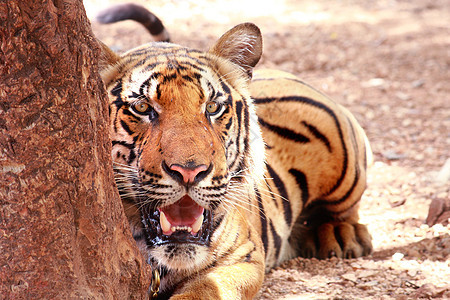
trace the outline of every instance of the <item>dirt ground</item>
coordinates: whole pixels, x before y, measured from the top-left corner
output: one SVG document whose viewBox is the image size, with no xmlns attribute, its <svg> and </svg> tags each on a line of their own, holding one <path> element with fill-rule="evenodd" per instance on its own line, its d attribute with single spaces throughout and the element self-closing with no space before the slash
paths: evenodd
<svg viewBox="0 0 450 300">
<path fill-rule="evenodd" d="M 264 40 L 264 55 L 257 68 L 270 67 L 292 72 L 346 106 L 353 112 L 368 134 L 375 156 L 375 162 L 369 172 L 368 188 L 361 203 L 361 221 L 368 225 L 373 237 L 374 252 L 371 256 L 357 259 L 293 259 L 274 269 L 268 274 L 258 299 L 383 299 L 450 298 L 450 225 L 445 217 L 443 223 L 431 227 L 425 224 L 429 206 L 433 199 L 448 201 L 450 190 L 448 171 L 450 162 L 450 3 L 446 0 L 388 0 L 374 1 L 352 0 L 334 1 L 290 0 L 266 2 L 257 0 L 208 1 L 204 0 L 167 0 L 163 1 L 135 1 L 146 6 L 162 19 L 176 43 L 205 50 L 224 32 L 236 24 L 247 21 L 255 22 L 262 29 Z M 85 8 L 92 20 L 94 33 L 117 51 L 123 51 L 153 39 L 140 25 L 128 21 L 112 25 L 99 25 L 93 18 L 99 10 L 119 1 L 85 0 Z"/>
</svg>

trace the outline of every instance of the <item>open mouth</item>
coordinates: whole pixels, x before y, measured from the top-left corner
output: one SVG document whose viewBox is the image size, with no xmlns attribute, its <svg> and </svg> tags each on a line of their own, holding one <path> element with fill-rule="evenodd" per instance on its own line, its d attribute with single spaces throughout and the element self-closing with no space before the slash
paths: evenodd
<svg viewBox="0 0 450 300">
<path fill-rule="evenodd" d="M 202 245 L 208 245 L 210 236 L 212 215 L 210 211 L 200 206 L 188 196 L 186 195 L 175 203 L 166 207 L 158 208 L 148 212 L 143 212 L 142 219 L 146 234 L 147 242 L 149 246 L 156 246 L 171 243 L 192 243 Z"/>
</svg>

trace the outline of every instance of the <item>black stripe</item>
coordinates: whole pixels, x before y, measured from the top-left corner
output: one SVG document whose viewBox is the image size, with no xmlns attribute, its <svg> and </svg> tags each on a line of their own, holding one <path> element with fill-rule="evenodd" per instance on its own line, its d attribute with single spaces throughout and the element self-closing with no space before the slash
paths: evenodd
<svg viewBox="0 0 450 300">
<path fill-rule="evenodd" d="M 213 221 L 212 228 L 211 232 L 215 232 L 216 230 L 220 225 L 224 219 L 224 215 L 218 215 Z"/>
<path fill-rule="evenodd" d="M 117 83 L 114 88 L 112 88 L 110 93 L 117 98 L 116 99 L 113 103 L 117 106 L 116 107 L 119 109 L 124 103 L 121 97 L 121 93 L 123 88 L 122 85 L 122 80 L 120 79 L 116 81 L 118 82 Z"/>
<path fill-rule="evenodd" d="M 129 69 L 137 68 L 142 66 L 146 64 L 147 61 L 145 60 L 138 60 L 140 61 L 136 61 L 134 65 L 129 67 Z"/>
<path fill-rule="evenodd" d="M 348 198 L 353 192 L 360 179 L 360 170 L 358 162 L 358 155 L 359 150 L 358 145 L 356 141 L 356 138 L 354 128 L 351 121 L 347 118 L 351 131 L 351 136 L 353 143 L 352 142 L 354 153 L 355 151 L 355 163 L 354 167 L 355 169 L 355 173 L 352 185 L 345 195 L 339 199 L 330 201 L 322 200 L 318 201 L 318 204 L 331 205 L 337 205 L 342 203 L 346 201 Z M 341 211 L 340 210 L 341 213 L 346 211 L 353 207 L 360 199 L 360 197 L 356 199 L 356 200 L 352 205 Z"/>
<path fill-rule="evenodd" d="M 141 47 L 141 49 L 133 51 L 133 52 L 129 54 L 129 56 L 135 58 L 135 57 L 139 57 L 143 55 L 147 56 L 145 58 L 140 61 L 144 61 L 148 58 L 156 55 L 157 54 L 158 54 L 156 50 L 151 50 L 147 48 L 142 49 Z"/>
<path fill-rule="evenodd" d="M 322 199 L 314 201 L 314 206 L 325 205 L 337 205 L 341 204 L 346 201 L 349 196 L 353 191 L 357 184 L 359 179 L 359 173 L 360 173 L 359 169 L 356 169 L 354 179 L 352 185 L 345 195 L 339 199 L 335 200 L 322 200 Z M 339 212 L 343 212 L 347 210 L 352 207 L 357 203 L 353 203 L 350 207 Z M 361 199 L 359 198 L 358 198 L 356 202 L 357 202 Z"/>
<path fill-rule="evenodd" d="M 142 96 L 147 97 L 144 94 L 144 89 L 146 88 L 148 90 L 150 80 L 155 79 L 156 79 L 155 73 L 154 73 L 146 80 L 142 83 L 139 89 L 139 93 L 137 98 L 142 97 Z"/>
<path fill-rule="evenodd" d="M 147 65 L 146 66 L 144 69 L 144 71 L 149 71 L 165 63 L 161 62 L 154 62 L 156 63 L 152 63 Z"/>
<path fill-rule="evenodd" d="M 191 50 L 190 52 L 184 53 L 176 53 L 177 57 L 180 61 L 180 64 L 186 65 L 192 68 L 202 71 L 204 71 L 200 66 L 206 66 L 206 64 L 204 62 L 197 58 L 190 55 L 188 54 L 193 52 Z M 192 61 L 193 62 L 186 61 L 182 59 L 187 59 Z M 179 49 L 182 50 L 188 50 L 186 49 Z"/>
<path fill-rule="evenodd" d="M 147 181 L 142 181 L 143 184 L 149 184 L 153 185 L 150 187 L 153 189 L 159 188 L 161 189 L 173 187 L 169 185 L 159 184 L 154 183 L 154 181 L 155 180 L 151 179 Z"/>
<path fill-rule="evenodd" d="M 225 126 L 226 130 L 229 130 L 233 122 L 231 121 L 233 121 L 233 117 L 230 117 L 229 121 L 228 122 Z M 228 110 L 228 107 L 227 108 Z"/>
<path fill-rule="evenodd" d="M 171 58 L 173 59 L 168 59 L 166 63 L 166 69 L 169 70 L 174 70 L 179 73 L 179 71 L 184 70 L 188 69 L 187 68 L 183 66 L 180 66 L 179 62 L 175 59 Z"/>
<path fill-rule="evenodd" d="M 281 247 L 281 238 L 276 231 L 274 227 L 272 222 L 269 222 L 272 236 L 273 238 L 275 250 L 275 257 L 278 259 Z"/>
<path fill-rule="evenodd" d="M 332 152 L 331 146 L 329 141 L 327 137 L 320 132 L 316 127 L 310 124 L 305 121 L 300 122 L 318 139 L 324 143 L 330 153 Z"/>
<path fill-rule="evenodd" d="M 267 178 L 264 178 L 265 182 L 264 182 L 267 187 L 272 199 L 272 201 L 277 208 L 278 210 L 280 207 L 280 205 L 276 202 L 276 198 L 275 195 L 277 194 L 272 191 L 272 187 L 270 185 L 267 181 Z"/>
<path fill-rule="evenodd" d="M 309 193 L 307 179 L 304 173 L 298 170 L 294 169 L 290 169 L 289 172 L 295 178 L 300 190 L 301 190 L 301 197 L 303 204 L 303 206 L 305 206 L 309 198 Z"/>
<path fill-rule="evenodd" d="M 245 256 L 245 257 L 244 261 L 248 263 L 249 262 L 252 260 L 252 252 L 253 254 L 256 250 L 256 245 L 253 241 L 252 236 L 252 232 L 253 231 L 249 230 L 247 232 L 247 240 L 251 242 L 253 245 L 253 249 L 248 252 Z"/>
<path fill-rule="evenodd" d="M 345 177 L 347 171 L 348 157 L 346 144 L 345 144 L 341 127 L 337 117 L 331 108 L 321 103 L 310 98 L 298 96 L 285 96 L 287 97 L 275 98 L 255 98 L 254 102 L 258 104 L 262 104 L 276 102 L 297 102 L 307 104 L 315 107 L 324 111 L 328 114 L 334 119 L 335 125 L 338 131 L 339 137 L 342 144 L 344 156 L 343 159 L 343 166 L 340 178 L 336 182 L 334 186 L 325 194 L 328 195 L 332 194 L 341 184 Z"/>
<path fill-rule="evenodd" d="M 343 197 L 348 198 L 353 192 L 360 178 L 360 172 L 361 172 L 358 161 L 359 153 L 359 149 L 353 124 L 349 118 L 347 118 L 348 123 L 351 130 L 351 136 L 353 143 L 354 156 L 355 162 L 354 161 L 355 174 L 354 181 L 349 191 Z"/>
<path fill-rule="evenodd" d="M 190 68 L 195 69 L 199 71 L 204 72 L 205 70 L 201 67 L 197 66 L 199 65 L 206 66 L 204 63 L 196 59 L 194 59 L 195 61 L 195 63 L 193 63 L 185 61 L 181 62 L 181 64 L 186 65 Z M 191 58 L 193 57 L 188 57 Z"/>
<path fill-rule="evenodd" d="M 194 81 L 194 79 L 192 75 L 191 77 L 191 73 L 190 75 L 181 75 L 182 79 L 189 82 L 193 83 Z M 198 78 L 199 74 L 197 73 L 192 74 L 195 75 L 193 76 Z"/>
<path fill-rule="evenodd" d="M 237 123 L 238 127 L 236 131 L 237 135 L 235 139 L 236 147 L 235 145 L 236 149 L 235 157 L 231 165 L 230 164 L 230 168 L 232 171 L 236 171 L 236 170 L 232 168 L 236 163 L 239 165 L 241 161 L 237 162 L 238 158 L 241 158 L 240 153 L 240 137 L 241 133 L 242 115 L 242 111 L 243 105 L 241 101 L 237 101 L 236 104 L 236 111 Z"/>
<path fill-rule="evenodd" d="M 163 75 L 159 72 L 154 72 L 142 83 L 139 89 L 139 96 L 141 96 L 147 98 L 145 95 L 144 90 L 146 87 L 148 91 L 149 84 L 151 80 L 158 80 L 159 77 Z M 158 98 L 159 100 L 159 97 Z"/>
<path fill-rule="evenodd" d="M 124 120 L 120 120 L 120 123 L 122 127 L 129 135 L 133 135 L 134 133 L 129 127 Z"/>
<path fill-rule="evenodd" d="M 209 100 L 214 100 L 216 97 L 216 92 L 209 80 L 205 79 L 207 87 L 208 90 L 210 94 L 209 96 Z"/>
<path fill-rule="evenodd" d="M 219 198 L 219 200 L 211 199 L 210 202 L 210 209 L 213 211 L 215 211 L 217 208 L 222 202 Z"/>
<path fill-rule="evenodd" d="M 224 81 L 220 80 L 220 83 L 222 88 L 225 92 L 225 93 L 229 95 L 231 94 L 231 90 L 230 89 L 226 83 Z"/>
<path fill-rule="evenodd" d="M 136 155 L 134 151 L 135 150 L 130 150 L 130 153 L 128 158 L 127 163 L 130 164 L 133 162 L 136 157 Z"/>
<path fill-rule="evenodd" d="M 337 201 L 335 201 L 331 204 L 336 204 L 336 202 L 342 203 L 343 202 L 352 194 L 359 180 L 360 175 L 360 171 L 359 168 L 356 168 L 355 173 L 354 180 L 352 185 L 345 195 L 339 200 Z"/>
<path fill-rule="evenodd" d="M 213 186 L 203 187 L 202 189 L 210 191 L 213 190 L 217 190 L 215 191 L 220 190 L 226 188 L 228 185 L 228 183 L 223 183 L 225 184 L 217 185 L 218 186 Z M 213 180 L 214 182 L 214 177 Z"/>
<path fill-rule="evenodd" d="M 122 81 L 120 78 L 118 81 L 117 79 L 117 84 L 111 89 L 110 93 L 116 98 L 112 103 L 116 107 L 116 111 L 117 111 L 125 104 L 122 99 L 121 95 L 122 89 Z M 114 122 L 114 132 L 117 132 L 117 124 L 118 123 Z M 111 106 L 109 106 L 109 114 L 111 118 Z"/>
<path fill-rule="evenodd" d="M 249 113 L 249 109 L 246 100 L 242 101 L 244 108 L 243 106 L 244 114 L 244 119 L 243 121 L 245 132 L 243 132 L 244 138 L 244 142 L 243 140 L 244 146 L 244 150 L 243 152 L 245 157 L 249 155 L 249 133 L 250 135 L 249 128 L 250 124 Z M 243 164 L 247 161 L 242 159 L 241 164 L 241 169 L 245 169 L 249 166 L 247 166 Z M 238 132 L 241 132 L 242 128 L 241 130 Z"/>
<path fill-rule="evenodd" d="M 131 94 L 131 95 L 128 96 L 128 98 L 135 98 L 139 99 L 142 95 L 139 94 L 134 92 L 133 90 Z"/>
<path fill-rule="evenodd" d="M 160 83 L 161 84 L 166 84 L 168 82 L 173 80 L 177 78 L 177 74 L 175 73 L 169 75 L 165 75 L 164 74 L 163 79 Z"/>
<path fill-rule="evenodd" d="M 213 194 L 214 193 L 212 193 L 204 196 L 206 197 L 214 199 L 215 199 L 221 198 L 228 192 L 224 191 L 222 192 L 221 192 Z M 215 202 L 218 201 L 221 201 L 219 200 L 214 201 L 215 200 L 210 200 Z"/>
<path fill-rule="evenodd" d="M 123 141 L 121 141 L 113 140 L 112 142 L 112 146 L 116 145 L 117 144 L 124 146 L 129 149 L 131 149 L 135 148 L 135 144 L 133 143 L 134 144 L 129 144 Z"/>
<path fill-rule="evenodd" d="M 255 192 L 258 204 L 260 216 L 261 226 L 261 236 L 265 252 L 267 255 L 268 243 L 267 220 L 265 214 L 264 208 L 262 202 L 261 195 L 257 187 L 255 185 Z"/>
<path fill-rule="evenodd" d="M 358 162 L 359 150 L 353 125 L 351 121 L 347 118 L 351 131 L 351 136 L 353 143 L 352 142 L 354 152 L 355 160 L 354 169 L 355 167 L 355 173 L 353 183 L 352 185 L 345 195 L 340 199 L 332 202 L 331 204 L 335 205 L 343 202 L 348 199 L 348 198 L 353 192 L 360 179 L 360 170 Z M 354 206 L 354 202 L 348 209 Z M 360 201 L 359 200 L 358 198 L 356 202 Z"/>
<path fill-rule="evenodd" d="M 301 134 L 295 132 L 287 128 L 278 126 L 271 124 L 267 123 L 267 122 L 260 118 L 258 118 L 258 121 L 260 125 L 266 128 L 284 138 L 290 140 L 301 143 L 306 143 L 311 142 L 309 138 Z"/>
<path fill-rule="evenodd" d="M 231 95 L 231 90 L 229 86 L 223 81 L 219 78 L 219 81 L 223 90 L 225 95 L 227 95 L 227 100 L 223 101 L 231 108 L 233 107 L 233 99 Z M 221 94 L 222 95 L 224 94 L 220 92 L 219 92 L 217 92 Z"/>
<path fill-rule="evenodd" d="M 161 93 L 162 95 L 161 89 L 161 85 L 159 84 L 158 83 L 156 87 L 157 99 L 160 100 L 161 98 Z"/>
<path fill-rule="evenodd" d="M 135 122 L 136 121 L 140 121 L 141 119 L 133 114 L 132 112 L 126 109 L 122 110 L 122 112 L 123 114 L 133 118 Z"/>
<path fill-rule="evenodd" d="M 276 186 L 282 199 L 281 200 L 283 205 L 284 215 L 285 220 L 289 227 L 291 225 L 292 219 L 292 211 L 285 186 L 283 182 L 278 175 L 272 168 L 269 164 L 266 164 L 269 174 Z"/>
</svg>

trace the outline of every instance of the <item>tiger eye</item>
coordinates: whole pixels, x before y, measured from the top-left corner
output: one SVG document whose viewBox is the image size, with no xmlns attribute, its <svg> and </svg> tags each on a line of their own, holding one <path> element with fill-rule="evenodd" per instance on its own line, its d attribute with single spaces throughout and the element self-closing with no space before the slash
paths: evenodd
<svg viewBox="0 0 450 300">
<path fill-rule="evenodd" d="M 214 101 L 209 101 L 206 105 L 206 109 L 209 114 L 215 114 L 219 112 L 221 105 L 218 103 Z"/>
<path fill-rule="evenodd" d="M 140 113 L 144 113 L 148 111 L 150 107 L 149 103 L 141 102 L 136 104 L 133 107 L 136 111 Z"/>
</svg>

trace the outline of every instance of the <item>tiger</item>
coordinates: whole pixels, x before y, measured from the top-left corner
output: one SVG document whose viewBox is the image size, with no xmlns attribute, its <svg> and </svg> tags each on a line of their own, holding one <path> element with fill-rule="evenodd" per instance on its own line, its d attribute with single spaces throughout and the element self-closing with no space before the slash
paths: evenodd
<svg viewBox="0 0 450 300">
<path fill-rule="evenodd" d="M 100 71 L 109 99 L 110 132 L 115 179 L 132 234 L 143 256 L 153 271 L 150 299 L 253 299 L 261 288 L 265 273 L 282 262 L 298 256 L 325 258 L 334 257 L 351 258 L 370 254 L 372 250 L 371 236 L 366 226 L 359 223 L 358 207 L 366 185 L 366 169 L 371 160 L 371 152 L 367 137 L 355 118 L 348 110 L 291 74 L 275 70 L 253 70 L 262 56 L 262 37 L 260 29 L 254 23 L 242 23 L 228 30 L 206 52 L 170 43 L 148 43 L 118 55 L 101 42 Z"/>
</svg>

